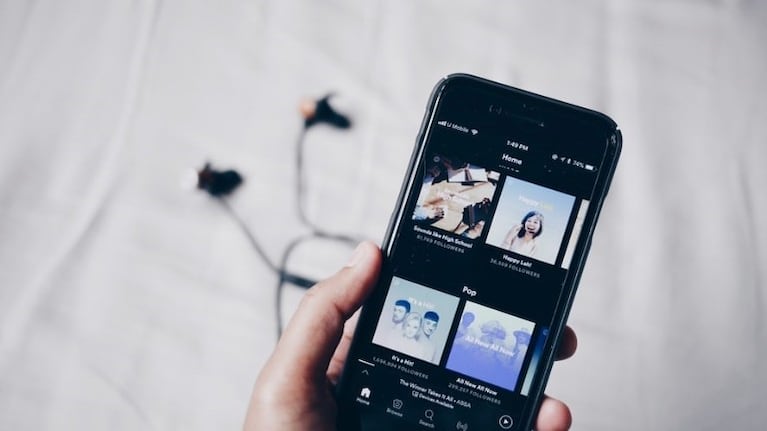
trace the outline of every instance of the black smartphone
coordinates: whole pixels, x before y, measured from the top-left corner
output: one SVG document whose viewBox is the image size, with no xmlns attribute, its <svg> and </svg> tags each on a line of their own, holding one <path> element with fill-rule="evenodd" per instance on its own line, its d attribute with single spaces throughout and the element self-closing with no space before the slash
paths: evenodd
<svg viewBox="0 0 767 431">
<path fill-rule="evenodd" d="M 338 389 L 339 431 L 418 430 L 531 430 L 590 245 L 591 237 L 620 154 L 621 136 L 616 124 L 604 114 L 465 74 L 455 74 L 440 81 L 432 93 L 402 190 L 382 248 L 385 260 L 379 282 L 363 308 Z"/>
</svg>

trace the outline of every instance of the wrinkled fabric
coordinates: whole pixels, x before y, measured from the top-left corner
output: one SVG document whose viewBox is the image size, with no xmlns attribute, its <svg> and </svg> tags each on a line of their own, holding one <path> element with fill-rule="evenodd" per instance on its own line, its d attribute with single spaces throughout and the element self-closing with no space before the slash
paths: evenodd
<svg viewBox="0 0 767 431">
<path fill-rule="evenodd" d="M 307 133 L 305 158 L 307 218 L 327 231 L 380 240 L 394 204 L 430 90 L 440 77 L 453 72 L 471 73 L 608 113 L 623 129 L 624 152 L 596 234 L 570 321 L 580 339 L 577 356 L 555 366 L 548 392 L 568 402 L 574 413 L 574 430 L 759 430 L 767 420 L 766 322 L 767 198 L 766 150 L 767 96 L 767 5 L 756 1 L 662 1 L 444 2 L 172 1 L 28 2 L 0 0 L 0 430 L 238 429 L 242 421 L 253 381 L 275 341 L 275 276 L 253 250 L 235 222 L 206 195 L 179 186 L 185 172 L 209 162 L 239 171 L 246 181 L 230 202 L 275 262 L 294 239 L 309 232 L 296 213 L 295 143 L 303 122 L 296 109 L 301 98 L 335 92 L 334 105 L 352 116 L 354 128 L 344 132 L 319 125 Z M 287 265 L 307 277 L 327 276 L 347 258 L 348 245 L 315 239 L 297 247 Z M 283 306 L 287 319 L 303 290 L 288 286 Z"/>
</svg>

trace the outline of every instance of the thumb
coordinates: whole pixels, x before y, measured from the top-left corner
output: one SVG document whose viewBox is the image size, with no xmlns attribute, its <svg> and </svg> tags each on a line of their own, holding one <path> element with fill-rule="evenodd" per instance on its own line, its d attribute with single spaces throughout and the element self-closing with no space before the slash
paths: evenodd
<svg viewBox="0 0 767 431">
<path fill-rule="evenodd" d="M 277 375 L 291 376 L 299 381 L 318 381 L 325 378 L 328 365 L 342 335 L 344 323 L 361 305 L 374 285 L 378 275 L 381 263 L 381 253 L 377 246 L 370 242 L 362 242 L 355 250 L 347 265 L 336 274 L 312 287 L 303 298 L 297 310 L 285 330 L 267 366 Z"/>
</svg>

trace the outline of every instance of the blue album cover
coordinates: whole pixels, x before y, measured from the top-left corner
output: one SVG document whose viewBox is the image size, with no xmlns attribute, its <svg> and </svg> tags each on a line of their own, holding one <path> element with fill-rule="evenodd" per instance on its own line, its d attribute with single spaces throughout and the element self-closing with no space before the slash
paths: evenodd
<svg viewBox="0 0 767 431">
<path fill-rule="evenodd" d="M 465 375 L 509 390 L 514 391 L 525 359 L 535 323 L 471 302 L 467 302 L 461 317 L 446 365 L 448 369 Z"/>
</svg>

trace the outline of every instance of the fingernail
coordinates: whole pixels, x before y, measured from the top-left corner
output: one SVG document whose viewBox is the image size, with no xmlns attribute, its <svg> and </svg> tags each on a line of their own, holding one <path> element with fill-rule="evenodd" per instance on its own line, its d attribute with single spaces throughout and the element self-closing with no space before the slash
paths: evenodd
<svg viewBox="0 0 767 431">
<path fill-rule="evenodd" d="M 359 244 L 355 249 L 348 261 L 345 267 L 350 268 L 356 266 L 362 259 L 364 255 L 364 248 L 363 244 Z"/>
</svg>

